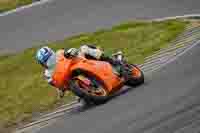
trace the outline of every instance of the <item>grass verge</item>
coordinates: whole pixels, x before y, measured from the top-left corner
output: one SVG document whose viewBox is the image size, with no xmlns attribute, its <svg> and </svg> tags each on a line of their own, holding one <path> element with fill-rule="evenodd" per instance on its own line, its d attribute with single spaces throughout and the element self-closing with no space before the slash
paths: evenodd
<svg viewBox="0 0 200 133">
<path fill-rule="evenodd" d="M 47 110 L 53 108 L 57 102 L 55 89 L 54 89 L 47 84 L 42 77 L 42 68 L 36 64 L 34 57 L 37 48 L 30 48 L 16 55 L 5 56 L 0 58 L 0 102 L 0 125 L 1 129 L 6 128 L 12 125 L 27 119 L 33 115 L 33 112 L 39 112 Z M 82 44 L 89 43 L 93 43 L 98 45 L 104 48 L 106 52 L 111 53 L 118 50 L 122 50 L 125 54 L 129 61 L 136 63 L 141 63 L 145 60 L 143 59 L 164 47 L 168 46 L 169 42 L 176 38 L 179 34 L 183 32 L 185 28 L 188 23 L 180 20 L 169 20 L 171 21 L 157 22 L 131 22 L 112 27 L 111 29 L 100 30 L 96 32 L 92 33 L 85 33 L 65 39 L 65 40 L 56 42 L 49 44 L 52 48 L 56 49 L 63 48 L 78 47 Z M 67 96 L 65 98 L 66 101 L 70 101 L 71 97 Z"/>
<path fill-rule="evenodd" d="M 33 0 L 0 0 L 0 13 L 3 12 L 13 9 L 17 8 L 17 7 L 29 4 L 33 2 Z"/>
</svg>

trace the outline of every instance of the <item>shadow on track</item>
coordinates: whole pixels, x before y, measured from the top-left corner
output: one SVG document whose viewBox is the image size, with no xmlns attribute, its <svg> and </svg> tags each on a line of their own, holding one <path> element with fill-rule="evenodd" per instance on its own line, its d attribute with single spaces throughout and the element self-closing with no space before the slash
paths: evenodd
<svg viewBox="0 0 200 133">
<path fill-rule="evenodd" d="M 99 106 L 104 106 L 102 105 L 107 104 L 107 102 L 109 102 L 115 99 L 119 96 L 124 95 L 129 92 L 134 90 L 137 89 L 138 86 L 142 86 L 143 85 L 139 85 L 137 86 L 125 86 L 119 91 L 112 95 L 108 101 L 104 103 L 102 104 L 97 105 L 93 104 L 84 104 L 84 103 L 81 105 L 72 109 L 70 112 L 70 114 L 74 115 L 76 114 L 80 114 L 78 113 L 84 112 L 91 109 L 95 108 Z"/>
</svg>

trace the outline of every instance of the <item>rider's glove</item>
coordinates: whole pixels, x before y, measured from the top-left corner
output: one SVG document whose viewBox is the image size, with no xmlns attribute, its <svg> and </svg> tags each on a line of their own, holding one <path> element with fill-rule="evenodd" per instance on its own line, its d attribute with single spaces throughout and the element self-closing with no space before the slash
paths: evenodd
<svg viewBox="0 0 200 133">
<path fill-rule="evenodd" d="M 63 98 L 65 94 L 65 91 L 62 89 L 58 89 L 59 88 L 56 89 L 57 91 L 58 100 L 60 98 Z"/>
</svg>

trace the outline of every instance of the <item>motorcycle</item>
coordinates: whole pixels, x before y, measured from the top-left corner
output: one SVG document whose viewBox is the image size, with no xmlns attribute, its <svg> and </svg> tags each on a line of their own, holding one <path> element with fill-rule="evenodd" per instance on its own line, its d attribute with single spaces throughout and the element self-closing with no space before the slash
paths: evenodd
<svg viewBox="0 0 200 133">
<path fill-rule="evenodd" d="M 64 57 L 64 53 L 60 55 L 57 62 L 55 71 L 52 78 L 53 78 L 53 84 L 58 88 L 69 88 L 74 94 L 82 99 L 87 103 L 89 103 L 100 104 L 105 102 L 110 99 L 113 95 L 113 94 L 117 92 L 125 85 L 135 86 L 144 83 L 144 75 L 140 68 L 133 64 L 130 64 L 126 61 L 121 53 L 118 53 L 113 55 L 113 59 L 118 60 L 122 63 L 123 67 L 124 67 L 130 71 L 131 77 L 126 81 L 123 77 L 118 74 L 115 67 L 109 63 L 104 61 L 99 61 L 82 57 L 67 57 L 69 58 Z"/>
</svg>

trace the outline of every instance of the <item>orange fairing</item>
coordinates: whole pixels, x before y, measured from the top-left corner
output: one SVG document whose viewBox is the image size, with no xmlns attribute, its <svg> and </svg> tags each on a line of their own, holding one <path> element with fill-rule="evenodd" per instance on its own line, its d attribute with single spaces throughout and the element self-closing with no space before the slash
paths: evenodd
<svg viewBox="0 0 200 133">
<path fill-rule="evenodd" d="M 101 61 L 91 60 L 87 60 L 86 58 L 86 60 L 78 58 L 72 62 L 74 63 L 74 61 L 76 62 L 78 63 L 76 63 L 72 66 L 71 71 L 78 69 L 84 70 L 84 71 L 88 72 L 88 73 L 93 75 L 103 82 L 105 86 L 108 90 L 109 92 L 113 91 L 113 88 L 115 88 L 121 84 L 121 82 L 120 78 L 113 73 L 112 66 L 108 63 Z"/>
<path fill-rule="evenodd" d="M 89 74 L 96 77 L 99 80 L 103 82 L 108 91 L 108 92 L 115 91 L 112 89 L 118 89 L 122 82 L 120 78 L 113 73 L 113 69 L 111 65 L 108 63 L 101 61 L 92 60 L 88 60 L 84 58 L 79 57 L 75 58 L 71 58 L 67 59 L 64 57 L 63 51 L 59 51 L 61 52 L 57 55 L 57 60 L 56 67 L 55 69 L 52 77 L 54 86 L 58 88 L 67 88 L 68 82 L 70 80 L 72 72 L 75 70 L 80 69 L 85 71 Z"/>
<path fill-rule="evenodd" d="M 66 59 L 63 54 L 65 52 L 63 50 L 59 51 L 59 52 L 57 56 L 56 67 L 55 69 L 52 77 L 54 86 L 58 88 L 67 88 L 67 81 L 69 80 L 70 76 L 70 67 L 72 60 L 70 59 Z"/>
</svg>

